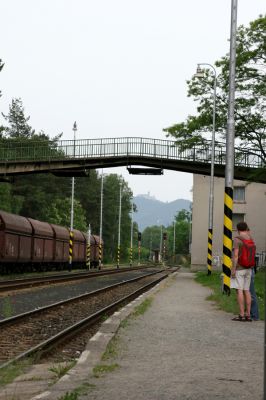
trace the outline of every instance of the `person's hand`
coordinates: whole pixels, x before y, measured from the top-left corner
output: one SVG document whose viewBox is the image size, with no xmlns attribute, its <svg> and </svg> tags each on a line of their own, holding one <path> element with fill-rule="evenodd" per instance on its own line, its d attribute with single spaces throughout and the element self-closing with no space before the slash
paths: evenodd
<svg viewBox="0 0 266 400">
<path fill-rule="evenodd" d="M 231 271 L 231 276 L 234 278 L 236 274 L 236 269 L 234 266 Z"/>
</svg>

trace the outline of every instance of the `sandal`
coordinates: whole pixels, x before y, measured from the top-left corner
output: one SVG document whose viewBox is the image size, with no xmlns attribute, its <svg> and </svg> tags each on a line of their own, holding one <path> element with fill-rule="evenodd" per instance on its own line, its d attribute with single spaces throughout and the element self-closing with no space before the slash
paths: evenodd
<svg viewBox="0 0 266 400">
<path fill-rule="evenodd" d="M 233 318 L 232 321 L 239 321 L 243 322 L 247 320 L 246 319 L 244 316 L 239 315 L 239 316 Z"/>
<path fill-rule="evenodd" d="M 246 316 L 245 319 L 246 321 L 251 322 L 252 322 L 252 320 L 250 316 Z"/>
</svg>

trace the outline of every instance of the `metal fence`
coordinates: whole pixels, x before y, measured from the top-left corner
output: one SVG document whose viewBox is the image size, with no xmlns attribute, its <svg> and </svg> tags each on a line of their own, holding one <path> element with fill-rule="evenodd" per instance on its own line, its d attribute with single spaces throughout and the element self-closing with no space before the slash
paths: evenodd
<svg viewBox="0 0 266 400">
<path fill-rule="evenodd" d="M 257 259 L 256 263 L 258 267 L 264 267 L 262 266 L 266 267 L 266 251 L 262 251 L 258 253 L 256 253 L 256 257 Z"/>
<path fill-rule="evenodd" d="M 188 149 L 174 141 L 163 140 L 135 137 L 126 137 L 124 138 L 107 138 L 97 139 L 65 140 L 56 142 L 52 141 L 24 142 L 8 142 L 0 144 L 0 162 L 17 161 L 43 161 L 70 158 L 85 159 L 94 158 L 117 157 L 127 157 L 132 156 L 174 160 L 181 160 L 210 163 L 211 161 L 211 140 L 203 145 L 197 145 Z M 235 150 L 235 165 L 254 168 L 265 166 L 258 151 L 247 152 L 237 148 Z M 217 143 L 215 149 L 214 158 L 215 164 L 225 164 L 226 156 L 226 148 L 224 143 Z"/>
</svg>

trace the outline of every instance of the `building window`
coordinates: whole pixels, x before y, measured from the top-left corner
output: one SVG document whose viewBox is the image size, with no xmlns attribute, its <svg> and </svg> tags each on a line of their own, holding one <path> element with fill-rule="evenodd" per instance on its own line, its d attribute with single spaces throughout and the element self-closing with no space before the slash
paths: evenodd
<svg viewBox="0 0 266 400">
<path fill-rule="evenodd" d="M 233 194 L 233 198 L 234 202 L 245 202 L 245 187 L 243 186 L 236 186 L 235 188 L 234 186 Z"/>
<path fill-rule="evenodd" d="M 240 222 L 244 222 L 245 220 L 245 214 L 241 213 L 234 213 L 233 212 L 232 217 L 233 230 L 234 230 L 238 229 L 236 228 L 238 223 Z"/>
</svg>

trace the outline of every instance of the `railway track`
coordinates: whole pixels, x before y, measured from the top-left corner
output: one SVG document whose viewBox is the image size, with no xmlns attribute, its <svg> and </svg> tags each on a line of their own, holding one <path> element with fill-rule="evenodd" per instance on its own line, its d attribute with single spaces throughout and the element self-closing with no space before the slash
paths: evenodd
<svg viewBox="0 0 266 400">
<path fill-rule="evenodd" d="M 118 269 L 110 268 L 104 270 L 92 271 L 93 270 L 83 272 L 62 274 L 56 274 L 45 276 L 41 276 L 30 278 L 22 278 L 10 280 L 0 280 L 0 292 L 5 292 L 40 286 L 51 284 L 67 282 L 78 280 L 80 280 L 106 275 L 116 274 L 129 271 L 138 270 L 145 268 L 149 268 L 152 266 L 146 266 L 142 265 L 137 267 L 123 267 Z"/>
<path fill-rule="evenodd" d="M 0 337 L 0 368 L 3 368 L 14 362 L 31 355 L 47 353 L 52 348 L 69 339 L 96 323 L 104 316 L 112 312 L 121 305 L 142 293 L 169 275 L 170 271 L 160 271 L 149 273 L 141 277 L 131 279 L 79 296 L 35 310 L 0 321 L 1 336 Z"/>
</svg>

